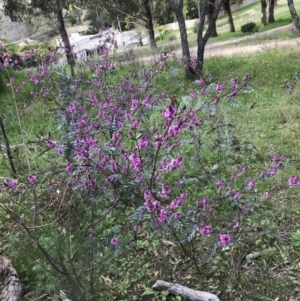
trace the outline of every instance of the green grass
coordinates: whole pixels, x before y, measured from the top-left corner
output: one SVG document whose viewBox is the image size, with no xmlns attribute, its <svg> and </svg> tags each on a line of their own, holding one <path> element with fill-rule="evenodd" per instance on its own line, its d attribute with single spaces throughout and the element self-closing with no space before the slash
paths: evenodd
<svg viewBox="0 0 300 301">
<path fill-rule="evenodd" d="M 274 34 L 268 33 L 269 30 L 293 23 L 286 1 L 282 0 L 278 0 L 278 4 L 275 8 L 275 23 L 265 26 L 261 26 L 261 11 L 260 2 L 258 2 L 234 12 L 233 16 L 236 32 L 233 33 L 229 32 L 229 27 L 227 19 L 227 16 L 218 17 L 217 26 L 218 37 L 213 37 L 208 40 L 208 44 L 239 38 L 245 38 L 236 45 L 243 45 L 259 43 L 263 40 L 292 38 L 296 36 L 288 29 Z M 157 42 L 157 49 L 153 52 L 148 45 L 146 46 L 135 48 L 135 54 L 139 57 L 149 56 L 173 49 L 180 49 L 181 46 L 179 30 L 175 30 L 168 33 L 164 36 L 164 39 Z M 241 26 L 249 22 L 255 22 L 259 27 L 259 33 L 252 35 L 246 34 L 241 32 Z M 188 28 L 187 31 L 189 46 L 193 47 L 197 46 L 197 34 L 195 33 L 193 28 Z M 300 3 L 294 2 L 296 10 L 300 11 Z"/>
</svg>

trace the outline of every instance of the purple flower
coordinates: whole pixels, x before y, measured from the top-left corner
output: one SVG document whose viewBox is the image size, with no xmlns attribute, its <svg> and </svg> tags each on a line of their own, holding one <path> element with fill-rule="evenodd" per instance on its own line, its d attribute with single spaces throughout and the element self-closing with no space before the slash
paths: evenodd
<svg viewBox="0 0 300 301">
<path fill-rule="evenodd" d="M 176 115 L 176 111 L 175 107 L 170 104 L 162 113 L 162 117 L 165 119 L 170 120 Z"/>
<path fill-rule="evenodd" d="M 248 170 L 248 166 L 246 165 L 242 168 L 241 172 L 244 173 L 246 173 Z"/>
<path fill-rule="evenodd" d="M 58 145 L 56 141 L 48 140 L 47 142 L 47 146 L 50 148 L 54 148 Z"/>
<path fill-rule="evenodd" d="M 180 167 L 182 163 L 182 159 L 183 159 L 182 155 L 179 155 L 179 157 L 175 159 L 172 159 L 168 167 L 168 170 L 171 171 Z"/>
<path fill-rule="evenodd" d="M 289 186 L 291 187 L 295 187 L 300 186 L 300 182 L 298 177 L 294 176 L 291 176 L 288 180 Z"/>
<path fill-rule="evenodd" d="M 196 98 L 196 92 L 195 91 L 191 91 L 189 97 L 190 95 L 190 99 L 193 100 Z"/>
<path fill-rule="evenodd" d="M 144 136 L 138 140 L 138 147 L 139 149 L 143 149 L 147 148 L 147 147 L 149 143 L 148 137 Z"/>
<path fill-rule="evenodd" d="M 221 233 L 220 238 L 219 240 L 220 244 L 225 245 L 229 244 L 231 240 L 230 236 L 226 234 L 222 234 Z"/>
<path fill-rule="evenodd" d="M 64 153 L 62 149 L 58 149 L 57 152 L 58 157 L 59 156 L 63 155 L 63 153 Z"/>
<path fill-rule="evenodd" d="M 235 98 L 237 94 L 237 90 L 230 92 L 229 97 L 234 98 Z"/>
<path fill-rule="evenodd" d="M 268 198 L 272 195 L 271 194 L 268 190 L 268 192 L 265 192 L 263 195 L 264 198 Z"/>
<path fill-rule="evenodd" d="M 243 204 L 245 205 L 241 205 L 243 206 L 241 207 L 242 213 L 244 213 L 248 211 L 249 210 L 247 206 L 248 205 Z"/>
<path fill-rule="evenodd" d="M 3 184 L 6 188 L 7 187 L 11 186 L 11 179 L 6 178 L 5 180 L 4 178 Z"/>
<path fill-rule="evenodd" d="M 233 194 L 233 188 L 228 188 L 230 189 L 226 192 L 225 196 L 227 197 L 231 197 Z"/>
<path fill-rule="evenodd" d="M 137 129 L 139 127 L 140 123 L 140 119 L 138 119 L 134 121 L 133 122 L 131 125 L 133 129 Z"/>
<path fill-rule="evenodd" d="M 200 229 L 200 233 L 205 236 L 210 234 L 214 231 L 213 230 L 211 226 L 206 226 Z"/>
<path fill-rule="evenodd" d="M 22 57 L 23 62 L 26 62 L 27 58 L 28 60 L 28 56 L 27 52 L 24 52 L 23 56 Z"/>
<path fill-rule="evenodd" d="M 219 97 L 216 97 L 213 101 L 214 106 L 215 105 L 219 104 L 220 100 Z"/>
<path fill-rule="evenodd" d="M 117 237 L 113 237 L 111 240 L 111 244 L 116 245 L 118 244 L 119 240 Z"/>
<path fill-rule="evenodd" d="M 29 177 L 27 178 L 30 183 L 33 184 L 36 182 L 37 178 L 37 177 L 31 174 L 27 176 Z"/>
<path fill-rule="evenodd" d="M 242 196 L 241 192 L 237 192 L 234 197 L 234 199 L 239 200 L 243 197 Z"/>
<path fill-rule="evenodd" d="M 223 86 L 219 81 L 216 86 L 216 93 L 219 95 L 221 92 L 223 88 Z"/>
<path fill-rule="evenodd" d="M 170 189 L 166 184 L 162 184 L 162 193 L 161 191 L 162 197 L 166 197 L 170 194 L 171 190 Z"/>
<path fill-rule="evenodd" d="M 90 179 L 88 182 L 88 187 L 93 188 L 96 186 L 96 181 L 94 179 Z"/>
<path fill-rule="evenodd" d="M 220 192 L 226 185 L 225 183 L 222 179 L 218 179 L 217 183 L 217 187 Z"/>
<path fill-rule="evenodd" d="M 12 192 L 16 193 L 17 192 L 18 192 L 17 184 L 18 186 L 18 180 L 16 179 L 12 179 L 6 178 L 3 183 L 4 187 L 10 188 Z"/>
<path fill-rule="evenodd" d="M 89 229 L 88 232 L 89 237 L 92 238 L 94 235 L 95 237 L 96 231 L 92 229 L 91 229 Z"/>
<path fill-rule="evenodd" d="M 134 228 L 135 233 L 136 232 L 140 230 L 140 225 L 135 225 Z"/>
<path fill-rule="evenodd" d="M 136 99 L 132 99 L 131 101 L 132 103 L 131 110 L 134 111 L 137 109 L 138 105 L 138 100 Z"/>
<path fill-rule="evenodd" d="M 205 83 L 204 79 L 202 77 L 196 82 L 201 86 L 203 86 Z"/>
<path fill-rule="evenodd" d="M 129 160 L 131 161 L 131 164 L 134 170 L 138 170 L 138 171 L 140 170 L 142 166 L 141 159 L 134 153 L 129 156 Z"/>
<path fill-rule="evenodd" d="M 203 95 L 207 94 L 207 90 L 206 87 L 203 87 L 201 90 L 201 94 Z"/>
<path fill-rule="evenodd" d="M 249 181 L 248 186 L 248 190 L 252 190 L 256 185 L 256 180 L 251 180 L 253 181 Z"/>
<path fill-rule="evenodd" d="M 67 163 L 65 169 L 67 170 L 65 171 L 71 172 L 73 168 L 73 167 L 72 163 Z"/>
<path fill-rule="evenodd" d="M 231 84 L 231 85 L 233 89 L 237 89 L 238 87 L 238 80 L 236 79 L 234 79 Z"/>
</svg>

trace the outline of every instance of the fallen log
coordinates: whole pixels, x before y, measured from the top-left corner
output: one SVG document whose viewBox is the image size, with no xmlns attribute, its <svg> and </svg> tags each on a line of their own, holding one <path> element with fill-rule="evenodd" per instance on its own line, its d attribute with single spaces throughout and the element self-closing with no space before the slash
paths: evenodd
<svg viewBox="0 0 300 301">
<path fill-rule="evenodd" d="M 23 286 L 21 282 L 19 281 L 17 273 L 10 260 L 5 257 L 6 256 L 0 255 L 0 300 L 3 301 L 20 301 L 21 299 Z"/>
<path fill-rule="evenodd" d="M 172 283 L 161 280 L 159 280 L 151 287 L 155 290 L 159 291 L 166 290 L 174 294 L 179 295 L 185 298 L 186 300 L 191 301 L 220 301 L 218 297 L 215 295 L 208 292 L 194 290 L 185 286 L 183 286 L 177 283 Z"/>
</svg>

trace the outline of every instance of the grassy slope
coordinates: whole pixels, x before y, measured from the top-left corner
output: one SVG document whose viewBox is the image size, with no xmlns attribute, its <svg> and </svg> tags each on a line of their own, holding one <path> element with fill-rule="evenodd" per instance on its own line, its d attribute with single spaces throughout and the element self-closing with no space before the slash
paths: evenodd
<svg viewBox="0 0 300 301">
<path fill-rule="evenodd" d="M 279 33 L 268 34 L 266 31 L 286 25 L 291 24 L 292 20 L 287 4 L 285 0 L 278 0 L 278 4 L 275 8 L 275 23 L 262 27 L 260 22 L 261 16 L 261 11 L 260 2 L 258 2 L 234 12 L 233 16 L 236 32 L 231 34 L 229 31 L 229 27 L 226 16 L 219 17 L 217 21 L 217 27 L 218 37 L 210 38 L 207 43 L 211 43 L 242 37 L 248 37 L 250 38 L 238 44 L 250 44 L 270 39 L 282 39 L 295 37 L 294 33 L 289 29 Z M 156 43 L 158 47 L 157 52 L 165 51 L 171 49 L 180 49 L 180 38 L 179 29 L 168 33 L 163 40 Z M 241 32 L 241 25 L 249 22 L 255 22 L 259 27 L 259 32 L 266 32 L 266 34 L 262 36 L 254 35 L 248 35 Z M 189 45 L 191 47 L 197 46 L 197 36 L 192 28 L 187 29 Z M 137 56 L 146 56 L 151 55 L 151 51 L 148 46 L 136 49 Z M 295 8 L 299 11 L 300 9 L 300 2 L 294 1 Z"/>
</svg>

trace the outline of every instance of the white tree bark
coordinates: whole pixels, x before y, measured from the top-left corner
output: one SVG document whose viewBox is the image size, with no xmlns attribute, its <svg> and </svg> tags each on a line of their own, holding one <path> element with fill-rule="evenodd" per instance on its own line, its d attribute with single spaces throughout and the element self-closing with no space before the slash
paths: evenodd
<svg viewBox="0 0 300 301">
<path fill-rule="evenodd" d="M 152 289 L 160 291 L 162 290 L 166 290 L 170 292 L 170 293 L 177 294 L 185 298 L 186 300 L 191 301 L 220 301 L 219 298 L 215 295 L 207 292 L 194 290 L 176 283 L 172 283 L 160 280 L 159 280 L 153 285 Z"/>
<path fill-rule="evenodd" d="M 5 256 L 1 255 L 0 256 L 0 300 L 3 301 L 20 301 L 21 299 L 22 292 L 23 286 L 21 282 L 19 281 L 17 273 L 10 260 L 8 260 Z"/>
</svg>

